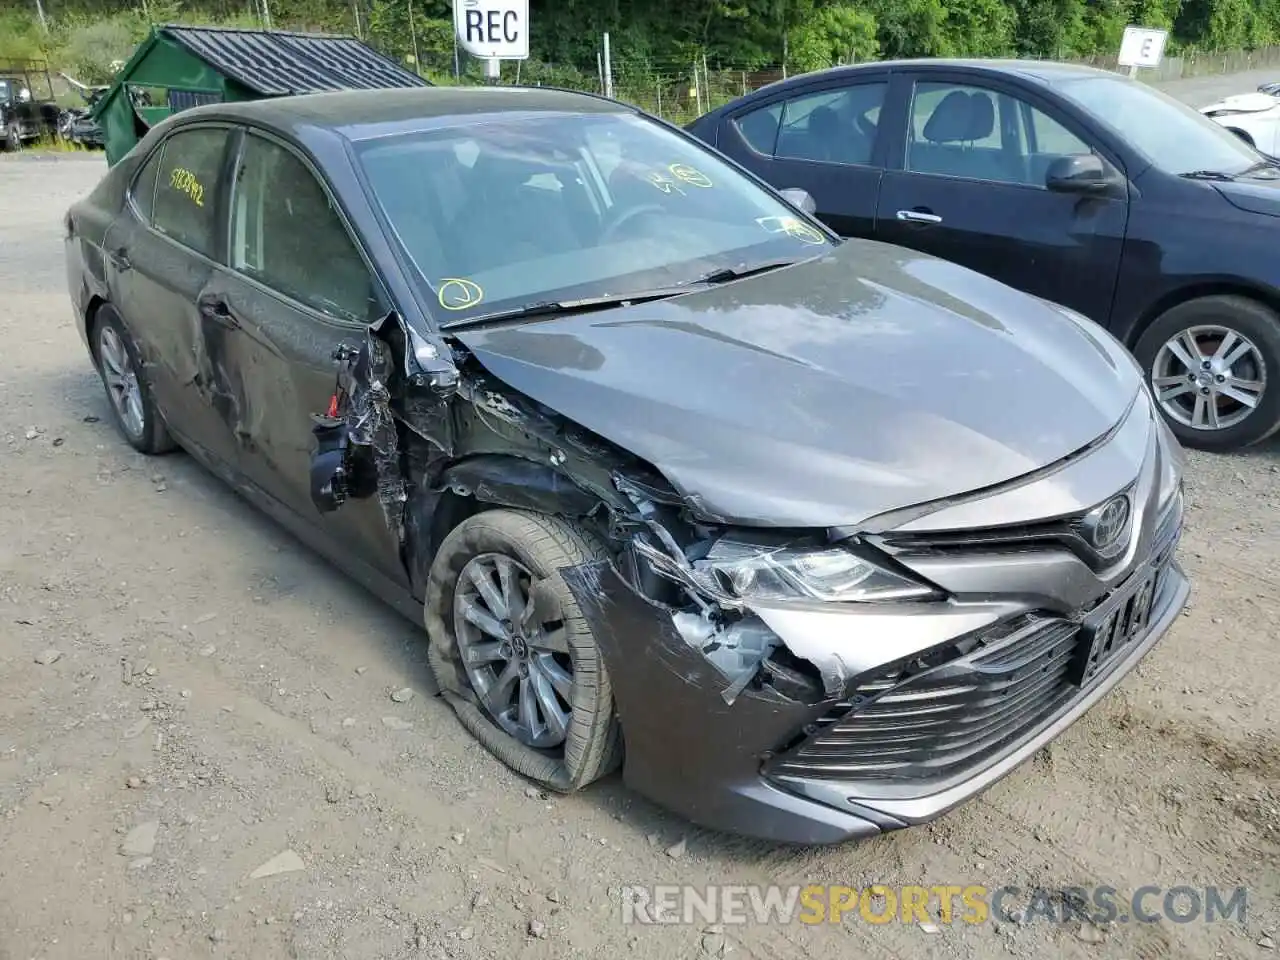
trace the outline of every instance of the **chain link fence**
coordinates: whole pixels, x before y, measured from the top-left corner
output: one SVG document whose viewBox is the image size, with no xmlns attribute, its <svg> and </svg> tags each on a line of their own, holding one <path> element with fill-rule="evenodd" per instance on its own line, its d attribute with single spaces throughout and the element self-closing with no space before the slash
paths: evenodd
<svg viewBox="0 0 1280 960">
<path fill-rule="evenodd" d="M 624 52 L 615 53 L 606 65 L 602 49 L 594 69 L 529 61 L 522 64 L 504 63 L 500 82 L 552 86 L 603 94 L 612 90 L 613 96 L 676 124 L 685 124 L 706 112 L 768 84 L 786 78 L 790 73 L 784 64 L 743 69 L 708 64 L 704 58 L 681 60 L 629 56 Z M 1217 75 L 1275 67 L 1280 80 L 1280 46 L 1246 51 L 1210 53 L 1188 50 L 1181 55 L 1164 58 L 1157 68 L 1144 68 L 1139 77 L 1146 82 L 1157 83 L 1200 76 Z M 443 62 L 436 65 L 450 71 L 444 82 L 483 83 L 478 64 L 454 66 Z M 1128 69 L 1117 64 L 1115 55 L 1080 58 L 1054 58 L 1123 73 Z"/>
</svg>

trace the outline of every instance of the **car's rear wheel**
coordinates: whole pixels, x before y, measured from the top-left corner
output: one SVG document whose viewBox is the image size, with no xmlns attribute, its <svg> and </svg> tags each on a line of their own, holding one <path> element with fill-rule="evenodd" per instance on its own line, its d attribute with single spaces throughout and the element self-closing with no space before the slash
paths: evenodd
<svg viewBox="0 0 1280 960">
<path fill-rule="evenodd" d="M 1187 446 L 1210 450 L 1230 450 L 1262 441 L 1280 428 L 1280 317 L 1273 309 L 1243 296 L 1221 295 L 1199 298 L 1175 306 L 1155 320 L 1138 341 L 1135 353 L 1147 376 L 1157 403 L 1179 440 Z"/>
<path fill-rule="evenodd" d="M 466 727 L 493 754 L 520 773 L 554 790 L 568 793 L 614 770 L 621 758 L 621 734 L 615 715 L 608 672 L 590 627 L 561 574 L 562 569 L 603 559 L 603 550 L 588 534 L 560 518 L 499 508 L 474 515 L 455 528 L 444 541 L 430 570 L 425 607 L 431 665 L 441 689 Z"/>
<path fill-rule="evenodd" d="M 134 343 L 114 308 L 106 304 L 97 311 L 91 333 L 94 358 L 105 389 L 114 422 L 126 440 L 136 449 L 145 454 L 162 454 L 173 449 L 174 445 L 155 404 Z"/>
<path fill-rule="evenodd" d="M 11 122 L 7 127 L 5 133 L 4 148 L 9 152 L 17 152 L 23 147 L 20 129 L 16 122 Z"/>
</svg>

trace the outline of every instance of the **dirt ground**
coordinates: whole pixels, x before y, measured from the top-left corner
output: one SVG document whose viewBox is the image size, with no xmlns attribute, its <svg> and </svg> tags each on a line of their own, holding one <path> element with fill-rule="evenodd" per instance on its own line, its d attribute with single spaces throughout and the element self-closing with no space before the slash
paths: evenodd
<svg viewBox="0 0 1280 960">
<path fill-rule="evenodd" d="M 0 599 L 0 958 L 485 958 L 501 956 L 691 958 L 732 954 L 766 960 L 819 957 L 1240 958 L 1274 956 L 1280 933 L 1280 522 L 1280 443 L 1234 456 L 1189 456 L 1189 525 L 1181 555 L 1194 581 L 1191 609 L 1135 673 L 1049 749 L 987 793 L 931 827 L 829 849 L 776 848 L 698 830 L 631 795 L 616 777 L 573 797 L 543 797 L 476 746 L 433 692 L 421 634 L 255 513 L 182 454 L 151 461 L 132 452 L 110 427 L 104 394 L 73 329 L 62 266 L 60 213 L 102 175 L 100 159 L 19 157 L 0 160 Z M 853 916 L 841 925 L 623 926 L 618 901 L 622 885 L 708 882 L 1062 886 L 1249 886 L 1246 922 L 1085 925 L 1026 920 L 969 926 L 869 925 Z M 1175 92 L 1199 103 L 1257 83 L 1250 76 L 1183 83 Z M 250 875 L 278 856 L 295 869 L 263 877 Z M 417 695 L 398 703 L 390 694 L 408 686 Z"/>
</svg>

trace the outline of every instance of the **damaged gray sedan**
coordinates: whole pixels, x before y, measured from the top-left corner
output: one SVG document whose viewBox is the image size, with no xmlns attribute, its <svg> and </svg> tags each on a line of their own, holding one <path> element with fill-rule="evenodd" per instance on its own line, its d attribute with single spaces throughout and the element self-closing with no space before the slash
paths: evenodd
<svg viewBox="0 0 1280 960">
<path fill-rule="evenodd" d="M 1183 521 L 1180 453 L 1123 346 L 1082 317 L 939 259 L 868 241 L 841 242 L 802 209 L 678 130 L 603 98 L 545 90 L 488 88 L 349 92 L 189 109 L 159 125 L 66 218 L 68 280 L 76 317 L 126 440 L 147 454 L 180 446 L 426 629 L 431 662 L 445 697 L 477 740 L 520 773 L 560 792 L 577 789 L 620 767 L 633 789 L 701 824 L 785 842 L 834 842 L 929 821 L 993 783 L 1063 730 L 1137 664 L 1183 608 L 1189 588 L 1174 556 Z"/>
</svg>

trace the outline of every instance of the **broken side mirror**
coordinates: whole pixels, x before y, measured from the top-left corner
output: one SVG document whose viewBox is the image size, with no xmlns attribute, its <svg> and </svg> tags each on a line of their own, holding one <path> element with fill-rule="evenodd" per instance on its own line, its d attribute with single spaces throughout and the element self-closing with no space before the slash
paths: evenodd
<svg viewBox="0 0 1280 960">
<path fill-rule="evenodd" d="M 779 191 L 780 195 L 789 203 L 810 215 L 814 215 L 816 211 L 816 201 L 807 191 L 801 188 L 786 188 Z"/>
<path fill-rule="evenodd" d="M 1058 157 L 1050 165 L 1046 173 L 1045 186 L 1050 191 L 1064 193 L 1093 194 L 1107 193 L 1117 182 L 1117 176 L 1103 159 L 1094 153 Z"/>
</svg>

